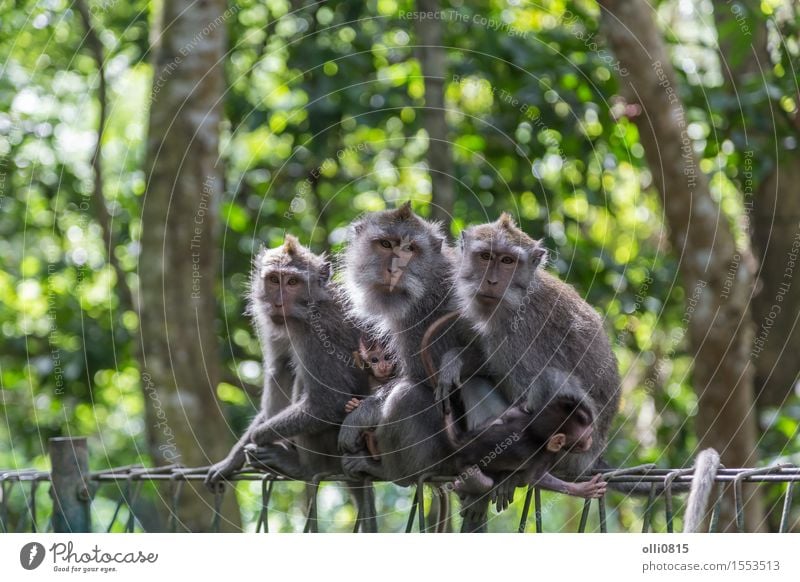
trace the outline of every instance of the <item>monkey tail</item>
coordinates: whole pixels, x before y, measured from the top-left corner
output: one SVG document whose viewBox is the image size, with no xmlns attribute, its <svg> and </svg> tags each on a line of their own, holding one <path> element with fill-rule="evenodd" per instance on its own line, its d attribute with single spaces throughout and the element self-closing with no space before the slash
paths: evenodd
<svg viewBox="0 0 800 582">
<path fill-rule="evenodd" d="M 715 477 L 720 466 L 720 456 L 712 447 L 699 452 L 695 462 L 695 468 L 685 512 L 683 533 L 696 533 L 699 529 L 705 516 Z"/>
<path fill-rule="evenodd" d="M 430 384 L 435 387 L 437 383 L 438 375 L 437 369 L 430 352 L 430 345 L 433 339 L 446 324 L 458 318 L 459 314 L 456 310 L 442 316 L 433 322 L 428 328 L 423 336 L 421 343 L 421 358 Z"/>
</svg>

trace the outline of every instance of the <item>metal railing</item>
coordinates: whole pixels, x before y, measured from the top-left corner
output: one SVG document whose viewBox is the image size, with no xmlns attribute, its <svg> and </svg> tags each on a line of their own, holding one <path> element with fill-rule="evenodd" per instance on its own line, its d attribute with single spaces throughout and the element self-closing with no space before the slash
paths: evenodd
<svg viewBox="0 0 800 582">
<path fill-rule="evenodd" d="M 91 532 L 91 502 L 100 487 L 113 482 L 121 492 L 110 521 L 104 529 L 110 533 L 117 523 L 123 508 L 127 510 L 123 531 L 132 532 L 137 528 L 134 507 L 144 483 L 167 483 L 169 487 L 168 501 L 170 510 L 167 531 L 177 531 L 179 507 L 184 484 L 198 481 L 201 486 L 209 467 L 188 468 L 176 465 L 153 468 L 127 466 L 92 472 L 88 471 L 88 451 L 85 438 L 51 439 L 49 449 L 52 467 L 51 472 L 29 469 L 0 471 L 0 531 L 37 531 L 37 494 L 42 483 L 49 482 L 53 508 L 46 531 L 63 532 Z M 693 468 L 675 469 L 659 469 L 649 464 L 636 467 L 607 471 L 603 475 L 607 482 L 649 491 L 642 520 L 642 534 L 652 531 L 657 498 L 663 497 L 664 515 L 667 533 L 674 532 L 675 496 L 686 491 L 693 477 Z M 794 483 L 800 482 L 800 468 L 787 465 L 777 465 L 764 468 L 719 469 L 714 478 L 717 485 L 715 499 L 709 522 L 709 532 L 717 531 L 724 489 L 733 487 L 737 531 L 745 531 L 743 483 L 786 483 L 779 532 L 788 532 Z M 271 498 L 275 483 L 292 482 L 286 477 L 245 468 L 229 478 L 229 482 L 248 481 L 261 483 L 256 532 L 267 532 Z M 404 531 L 412 532 L 416 523 L 420 532 L 427 532 L 424 491 L 425 485 L 442 487 L 453 481 L 454 477 L 422 475 L 415 484 Z M 310 492 L 303 532 L 319 532 L 318 493 L 321 483 L 335 482 L 355 487 L 371 486 L 371 481 L 355 482 L 340 474 L 318 474 L 308 483 Z M 528 486 L 517 531 L 526 532 L 532 505 L 536 532 L 543 532 L 541 489 Z M 9 525 L 9 498 L 13 487 L 28 487 L 25 512 L 14 529 Z M 584 501 L 578 531 L 585 532 L 593 503 L 597 508 L 600 532 L 608 532 L 606 498 Z M 219 531 L 224 496 L 230 487 L 222 487 L 214 495 L 213 514 L 210 518 L 210 531 Z M 366 516 L 358 514 L 353 525 L 353 532 L 362 531 Z"/>
</svg>

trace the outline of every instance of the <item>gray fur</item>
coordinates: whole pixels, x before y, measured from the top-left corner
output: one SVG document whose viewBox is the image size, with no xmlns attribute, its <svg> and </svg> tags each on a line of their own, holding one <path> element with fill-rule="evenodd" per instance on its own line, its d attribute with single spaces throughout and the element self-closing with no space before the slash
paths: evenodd
<svg viewBox="0 0 800 582">
<path fill-rule="evenodd" d="M 720 465 L 720 456 L 712 447 L 700 452 L 696 458 L 695 469 L 685 511 L 683 533 L 697 533 L 705 516 L 715 477 Z"/>
</svg>

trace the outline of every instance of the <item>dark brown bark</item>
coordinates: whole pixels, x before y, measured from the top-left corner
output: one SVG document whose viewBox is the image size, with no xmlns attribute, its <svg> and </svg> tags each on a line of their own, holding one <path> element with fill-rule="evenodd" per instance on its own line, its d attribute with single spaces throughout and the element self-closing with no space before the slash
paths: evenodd
<svg viewBox="0 0 800 582">
<path fill-rule="evenodd" d="M 139 266 L 142 381 L 146 395 L 150 453 L 159 464 L 178 462 L 188 466 L 207 465 L 225 457 L 233 439 L 215 395 L 220 376 L 219 349 L 214 324 L 218 307 L 215 294 L 217 251 L 218 209 L 224 185 L 218 154 L 222 99 L 226 20 L 231 17 L 223 0 L 177 0 L 163 4 L 163 28 L 155 34 L 154 77 L 147 148 L 148 183 L 142 210 L 142 248 Z M 196 532 L 210 528 L 213 502 L 196 482 L 187 482 L 178 516 L 182 527 Z M 222 524 L 237 528 L 240 516 L 229 491 Z"/>
<path fill-rule="evenodd" d="M 417 21 L 416 27 L 419 49 L 419 59 L 424 77 L 425 93 L 425 107 L 423 111 L 423 123 L 429 137 L 427 159 L 432 185 L 432 219 L 441 220 L 447 228 L 452 218 L 455 196 L 454 167 L 448 134 L 448 129 L 445 114 L 444 89 L 446 78 L 446 51 L 443 45 L 441 24 L 439 20 L 422 18 Z M 417 7 L 420 12 L 434 12 L 440 9 L 438 0 L 418 0 Z"/>
<path fill-rule="evenodd" d="M 679 88 L 661 32 L 655 24 L 651 6 L 643 0 L 603 0 L 602 23 L 606 36 L 625 74 L 619 74 L 621 90 L 629 102 L 640 105 L 642 113 L 634 118 L 656 186 L 660 193 L 674 251 L 680 260 L 680 272 L 687 297 L 686 323 L 690 349 L 694 357 L 693 383 L 698 396 L 696 427 L 701 447 L 713 447 L 719 451 L 726 467 L 753 466 L 756 462 L 756 422 L 753 410 L 753 368 L 750 361 L 753 338 L 753 327 L 749 304 L 754 288 L 754 275 L 751 261 L 736 249 L 734 238 L 725 216 L 710 195 L 707 178 L 701 171 L 686 130 L 688 124 L 679 95 Z M 758 491 L 748 490 L 749 502 L 746 506 L 746 525 L 749 530 L 762 530 L 763 506 Z M 728 502 L 723 508 L 721 525 L 729 529 L 734 514 Z"/>
<path fill-rule="evenodd" d="M 758 283 L 753 302 L 753 312 L 756 328 L 755 359 L 755 393 L 758 406 L 781 406 L 791 394 L 800 374 L 800 326 L 797 319 L 800 314 L 800 282 L 794 281 L 794 269 L 786 270 L 797 257 L 798 237 L 800 233 L 800 154 L 782 149 L 772 118 L 781 117 L 780 107 L 776 102 L 757 123 L 746 123 L 747 138 L 754 143 L 744 154 L 747 163 L 741 168 L 745 199 L 750 219 L 749 224 L 753 252 L 758 262 Z M 714 14 L 719 37 L 720 63 L 726 82 L 726 92 L 740 101 L 753 83 L 766 83 L 773 66 L 767 48 L 767 34 L 766 21 L 748 22 L 746 29 L 736 20 L 744 5 L 751 14 L 760 11 L 759 1 L 744 0 L 736 5 L 716 4 Z M 743 54 L 741 59 L 730 58 L 735 52 Z"/>
</svg>

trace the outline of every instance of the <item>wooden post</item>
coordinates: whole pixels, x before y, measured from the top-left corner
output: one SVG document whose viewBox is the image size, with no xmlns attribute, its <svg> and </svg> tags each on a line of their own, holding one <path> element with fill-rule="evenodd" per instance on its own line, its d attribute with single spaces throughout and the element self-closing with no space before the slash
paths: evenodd
<svg viewBox="0 0 800 582">
<path fill-rule="evenodd" d="M 89 462 L 87 441 L 85 437 L 70 438 L 65 436 L 49 439 L 49 454 L 51 462 L 51 495 L 53 499 L 53 532 L 60 533 L 91 532 L 90 508 L 91 498 L 89 486 Z"/>
</svg>

